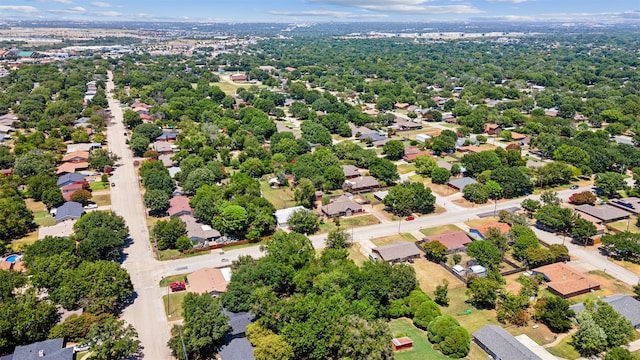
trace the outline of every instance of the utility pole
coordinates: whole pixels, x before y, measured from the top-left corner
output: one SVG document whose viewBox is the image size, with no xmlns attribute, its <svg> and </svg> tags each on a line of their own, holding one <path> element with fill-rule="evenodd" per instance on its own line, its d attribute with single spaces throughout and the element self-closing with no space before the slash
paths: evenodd
<svg viewBox="0 0 640 360">
<path fill-rule="evenodd" d="M 189 360 L 185 345 L 181 330 L 182 326 L 178 326 L 180 336 L 182 347 L 183 355 L 185 360 Z"/>
</svg>

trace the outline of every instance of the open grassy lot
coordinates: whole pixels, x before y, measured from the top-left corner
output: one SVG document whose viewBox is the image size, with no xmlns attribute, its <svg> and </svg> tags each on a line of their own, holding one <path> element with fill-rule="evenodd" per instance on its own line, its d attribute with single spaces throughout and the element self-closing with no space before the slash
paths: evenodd
<svg viewBox="0 0 640 360">
<path fill-rule="evenodd" d="M 90 182 L 90 190 L 93 191 L 108 189 L 110 187 L 108 182 L 96 181 L 94 182 Z"/>
<path fill-rule="evenodd" d="M 630 219 L 630 221 L 624 220 L 607 224 L 607 227 L 617 231 L 622 232 L 628 231 L 634 233 L 640 233 L 640 229 L 637 225 L 636 227 L 636 223 L 635 219 Z"/>
<path fill-rule="evenodd" d="M 45 226 L 43 227 L 55 225 L 55 219 L 50 215 L 48 210 L 46 206 L 41 202 L 37 202 L 32 199 L 26 199 L 25 203 L 28 209 L 32 211 L 34 216 L 34 222 L 39 226 Z"/>
<path fill-rule="evenodd" d="M 348 217 L 343 217 L 339 219 L 339 224 L 345 231 L 350 232 L 352 227 L 358 227 L 371 225 L 381 223 L 374 215 L 370 214 L 365 215 L 359 215 Z M 329 232 L 335 229 L 337 224 L 332 220 L 325 220 L 325 223 L 320 225 L 320 229 L 318 233 L 322 233 Z"/>
<path fill-rule="evenodd" d="M 420 289 L 431 296 L 438 285 L 441 285 L 443 280 L 446 279 L 449 283 L 449 289 L 464 288 L 465 286 L 462 282 L 441 266 L 424 258 L 414 259 L 414 264 L 411 265 L 415 270 Z M 465 298 L 456 298 L 455 301 L 464 301 Z"/>
<path fill-rule="evenodd" d="M 92 196 L 91 200 L 97 204 L 99 206 L 109 206 L 111 205 L 111 201 L 110 194 L 106 193 L 108 194 L 99 194 Z"/>
<path fill-rule="evenodd" d="M 446 224 L 448 225 L 444 225 L 430 228 L 422 229 L 419 231 L 422 233 L 426 236 L 430 236 L 437 235 L 444 233 L 446 231 L 464 231 L 457 226 L 452 224 Z"/>
<path fill-rule="evenodd" d="M 403 318 L 391 320 L 389 326 L 393 337 L 410 337 L 413 341 L 413 348 L 408 350 L 399 351 L 394 354 L 394 358 L 398 360 L 422 360 L 427 359 L 431 360 L 450 359 L 449 357 L 443 355 L 434 349 L 428 340 L 425 332 L 415 327 L 409 319 Z"/>
<path fill-rule="evenodd" d="M 182 303 L 184 298 L 188 292 L 186 291 L 180 291 L 182 292 L 172 293 L 163 296 L 163 302 L 166 314 L 168 319 L 172 321 L 179 320 L 183 319 L 182 307 Z"/>
<path fill-rule="evenodd" d="M 368 260 L 360 251 L 360 247 L 359 243 L 354 243 L 351 244 L 351 245 L 347 250 L 349 254 L 348 258 L 352 260 L 359 266 L 364 262 Z"/>
<path fill-rule="evenodd" d="M 261 189 L 262 195 L 274 205 L 276 209 L 282 209 L 295 206 L 294 196 L 292 188 L 287 187 L 282 187 L 275 189 L 270 187 L 267 182 L 261 182 Z"/>
<path fill-rule="evenodd" d="M 471 305 L 465 302 L 467 298 L 465 292 L 467 288 L 463 286 L 455 288 L 451 288 L 454 283 L 450 283 L 449 293 L 450 303 L 449 307 L 441 307 L 441 311 L 443 315 L 449 315 L 457 319 L 462 326 L 471 334 L 487 324 L 500 325 L 496 318 L 496 310 L 478 310 Z M 465 313 L 470 310 L 469 314 Z"/>
<path fill-rule="evenodd" d="M 418 240 L 412 235 L 408 233 L 402 233 L 400 234 L 392 235 L 384 237 L 376 238 L 375 238 L 371 240 L 375 245 L 380 246 L 389 245 L 389 244 L 401 241 L 408 242 L 414 242 Z"/>
<path fill-rule="evenodd" d="M 456 193 L 456 191 L 445 184 L 433 184 L 430 178 L 426 178 L 421 175 L 414 175 L 409 177 L 411 181 L 418 182 L 422 183 L 431 189 L 432 191 L 441 196 L 447 196 L 452 195 Z"/>
<path fill-rule="evenodd" d="M 235 94 L 238 88 L 247 88 L 247 86 L 243 86 L 230 83 L 225 81 L 221 81 L 221 82 L 210 83 L 210 86 L 215 86 L 219 87 L 222 91 L 229 95 Z"/>
</svg>

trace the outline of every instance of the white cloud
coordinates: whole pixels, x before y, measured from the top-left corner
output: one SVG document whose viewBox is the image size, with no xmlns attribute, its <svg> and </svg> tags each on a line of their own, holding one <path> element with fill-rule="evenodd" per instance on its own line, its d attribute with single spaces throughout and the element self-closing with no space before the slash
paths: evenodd
<svg viewBox="0 0 640 360">
<path fill-rule="evenodd" d="M 38 2 L 51 2 L 63 4 L 72 4 L 72 1 L 70 0 L 35 0 Z"/>
<path fill-rule="evenodd" d="M 7 5 L 0 5 L 0 12 L 8 11 L 9 12 L 31 13 L 35 13 L 38 12 L 38 9 L 32 6 Z"/>
<path fill-rule="evenodd" d="M 467 14 L 482 13 L 482 11 L 471 5 L 460 4 L 448 5 L 424 5 L 430 0 L 310 0 L 310 2 L 319 3 L 349 7 L 355 7 L 372 11 L 381 12 L 389 12 L 413 14 L 430 14 L 434 15 L 447 14 Z"/>
<path fill-rule="evenodd" d="M 388 15 L 382 14 L 360 14 L 354 13 L 347 11 L 339 11 L 317 10 L 308 10 L 304 11 L 268 11 L 268 13 L 273 15 L 292 16 L 297 16 L 301 17 L 310 16 L 325 16 L 344 19 L 345 18 L 381 18 L 388 17 Z"/>
<path fill-rule="evenodd" d="M 55 13 L 77 14 L 85 14 L 88 12 L 87 11 L 84 7 L 78 6 L 75 7 L 66 9 L 59 9 L 49 10 L 50 12 Z"/>
<path fill-rule="evenodd" d="M 102 17 L 119 17 L 123 16 L 123 14 L 119 12 L 115 11 L 103 11 L 105 12 L 101 12 L 89 13 L 92 15 Z"/>
<path fill-rule="evenodd" d="M 109 3 L 100 1 L 94 1 L 96 2 L 92 2 L 89 4 L 95 7 L 104 8 L 109 8 L 113 6 Z"/>
</svg>

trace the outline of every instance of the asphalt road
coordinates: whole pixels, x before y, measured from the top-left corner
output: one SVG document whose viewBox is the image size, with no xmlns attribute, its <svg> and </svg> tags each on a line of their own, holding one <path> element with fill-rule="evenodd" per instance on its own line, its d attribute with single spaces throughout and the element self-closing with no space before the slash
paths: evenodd
<svg viewBox="0 0 640 360">
<path fill-rule="evenodd" d="M 155 260 L 150 245 L 145 212 L 138 179 L 133 163 L 134 159 L 126 143 L 125 130 L 122 120 L 122 109 L 117 101 L 108 96 L 109 105 L 113 119 L 107 130 L 109 149 L 121 158 L 111 180 L 115 184 L 111 197 L 113 211 L 124 217 L 130 232 L 132 242 L 124 251 L 126 256 L 122 266 L 129 271 L 134 286 L 135 296 L 134 302 L 123 311 L 122 318 L 133 325 L 138 332 L 146 359 L 173 359 L 166 344 L 169 339 L 170 326 L 165 315 L 162 297 L 165 293 L 159 286 L 160 279 L 164 276 L 193 272 L 204 267 L 220 267 L 227 266 L 241 255 L 249 255 L 258 258 L 264 255 L 257 246 L 225 251 L 217 250 L 205 255 L 162 262 Z M 468 209 L 453 204 L 445 198 L 438 198 L 438 204 L 448 209 L 447 213 L 419 217 L 412 221 L 389 222 L 353 229 L 353 240 L 359 243 L 364 255 L 368 255 L 372 246 L 371 239 L 400 233 L 414 233 L 423 228 L 459 223 L 472 219 L 476 219 L 478 214 L 519 206 L 522 199 L 511 200 L 499 203 L 495 209 L 493 203 Z M 602 270 L 632 286 L 638 283 L 638 276 L 625 269 L 610 262 L 594 249 L 588 249 L 566 242 L 572 255 L 579 258 L 593 268 Z M 539 237 L 550 243 L 562 243 L 563 239 L 553 234 L 534 229 Z M 309 237 L 315 248 L 323 248 L 326 234 Z M 559 191 L 560 198 L 566 199 L 574 192 L 590 190 L 590 186 L 574 190 Z M 114 86 L 110 72 L 107 84 L 107 94 Z M 530 198 L 540 199 L 536 194 Z"/>
<path fill-rule="evenodd" d="M 109 95 L 108 100 L 113 119 L 107 128 L 107 136 L 109 143 L 109 150 L 121 158 L 118 163 L 123 165 L 116 168 L 112 176 L 111 182 L 115 184 L 111 192 L 112 209 L 116 214 L 123 216 L 129 229 L 131 244 L 124 249 L 125 257 L 122 266 L 127 269 L 133 282 L 135 298 L 132 304 L 125 309 L 122 315 L 123 319 L 134 326 L 138 332 L 145 358 L 150 359 L 173 359 L 166 344 L 169 339 L 169 330 L 161 298 L 163 294 L 158 285 L 160 278 L 165 272 L 165 264 L 155 260 L 149 245 L 149 237 L 145 215 L 145 209 L 143 205 L 138 181 L 133 164 L 133 157 L 126 143 L 125 130 L 122 120 L 123 116 L 121 108 L 118 102 Z M 107 84 L 107 94 L 113 89 L 112 75 L 110 72 Z"/>
</svg>

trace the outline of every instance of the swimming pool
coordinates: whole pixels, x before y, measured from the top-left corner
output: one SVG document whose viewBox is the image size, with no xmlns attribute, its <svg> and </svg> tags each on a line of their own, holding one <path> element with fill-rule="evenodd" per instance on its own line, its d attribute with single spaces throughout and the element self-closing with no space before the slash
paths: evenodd
<svg viewBox="0 0 640 360">
<path fill-rule="evenodd" d="M 5 259 L 5 261 L 10 263 L 14 263 L 22 259 L 22 255 L 14 254 L 9 256 Z"/>
</svg>

